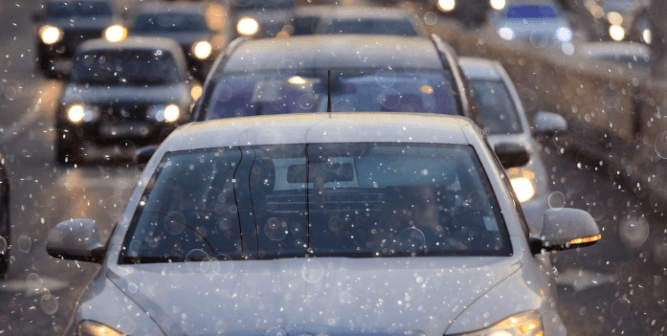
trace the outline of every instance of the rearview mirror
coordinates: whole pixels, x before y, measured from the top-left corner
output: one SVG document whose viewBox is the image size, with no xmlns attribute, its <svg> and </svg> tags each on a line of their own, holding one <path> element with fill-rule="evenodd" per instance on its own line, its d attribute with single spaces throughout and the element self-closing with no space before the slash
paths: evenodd
<svg viewBox="0 0 667 336">
<path fill-rule="evenodd" d="M 158 148 L 158 145 L 150 145 L 138 149 L 135 153 L 134 156 L 134 162 L 139 168 L 143 170 L 144 167 L 148 162 Z"/>
<path fill-rule="evenodd" d="M 528 151 L 525 146 L 519 143 L 500 143 L 495 146 L 494 150 L 504 168 L 506 169 L 523 166 L 529 162 L 530 156 Z"/>
<path fill-rule="evenodd" d="M 60 223 L 50 231 L 47 238 L 46 247 L 48 254 L 54 257 L 72 260 L 95 262 L 100 263 L 106 252 L 105 247 L 99 243 L 98 233 L 95 221 L 88 219 L 71 219 Z"/>
<path fill-rule="evenodd" d="M 549 209 L 545 211 L 542 231 L 536 236 L 531 239 L 531 248 L 534 253 L 539 253 L 542 249 L 549 251 L 570 249 L 592 245 L 601 239 L 601 235 L 597 223 L 588 212 L 577 209 L 564 208 L 559 210 Z"/>
<path fill-rule="evenodd" d="M 534 133 L 551 134 L 558 132 L 564 132 L 568 130 L 568 124 L 566 119 L 560 115 L 551 112 L 547 112 L 541 111 L 536 114 L 534 118 Z"/>
</svg>

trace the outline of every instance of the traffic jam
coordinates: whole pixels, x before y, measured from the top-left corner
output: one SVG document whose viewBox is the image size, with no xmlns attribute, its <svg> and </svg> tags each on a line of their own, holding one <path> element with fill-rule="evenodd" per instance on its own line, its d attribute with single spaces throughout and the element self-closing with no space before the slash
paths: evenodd
<svg viewBox="0 0 667 336">
<path fill-rule="evenodd" d="M 0 199 L 0 335 L 264 335 L 269 336 L 368 335 L 667 335 L 667 168 L 667 128 L 662 111 L 667 102 L 667 26 L 662 27 L 667 3 L 655 0 L 8 0 L 0 3 Z"/>
</svg>

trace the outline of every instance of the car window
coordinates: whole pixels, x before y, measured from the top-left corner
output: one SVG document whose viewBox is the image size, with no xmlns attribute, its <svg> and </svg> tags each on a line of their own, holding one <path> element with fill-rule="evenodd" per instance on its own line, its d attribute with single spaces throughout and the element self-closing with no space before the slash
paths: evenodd
<svg viewBox="0 0 667 336">
<path fill-rule="evenodd" d="M 177 82 L 181 79 L 176 62 L 172 54 L 165 50 L 127 50 L 123 51 L 109 50 L 93 51 L 80 53 L 75 56 L 75 66 L 72 81 L 80 84 L 99 85 L 134 85 L 167 84 Z"/>
<path fill-rule="evenodd" d="M 46 3 L 46 10 L 47 16 L 55 18 L 60 18 L 76 16 L 89 17 L 99 17 L 110 16 L 112 15 L 112 11 L 108 3 L 99 1 L 56 1 Z"/>
<path fill-rule="evenodd" d="M 548 6 L 532 5 L 524 5 L 520 6 L 509 6 L 505 14 L 507 18 L 512 19 L 533 19 L 556 18 L 558 17 L 556 10 L 553 8 Z"/>
<path fill-rule="evenodd" d="M 394 71 L 388 68 L 379 69 L 333 69 L 330 87 L 333 112 L 380 111 L 426 112 L 455 115 L 459 114 L 457 99 L 450 72 L 441 70 L 410 70 Z M 225 73 L 218 80 L 207 101 L 206 120 L 240 116 L 327 111 L 328 79 L 326 70 L 306 69 L 295 74 L 277 72 L 259 73 Z"/>
<path fill-rule="evenodd" d="M 320 16 L 300 16 L 292 19 L 292 25 L 294 29 L 292 36 L 305 35 L 310 35 L 314 34 L 315 29 L 320 21 Z"/>
<path fill-rule="evenodd" d="M 476 101 L 482 116 L 484 128 L 486 134 L 517 134 L 523 132 L 522 128 L 516 107 L 505 85 L 502 80 L 493 80 L 471 79 L 470 82 L 473 88 Z"/>
<path fill-rule="evenodd" d="M 293 9 L 295 6 L 293 0 L 231 0 L 234 9 L 241 11 L 279 10 L 286 10 Z"/>
<path fill-rule="evenodd" d="M 373 19 L 335 19 L 328 22 L 325 26 L 321 28 L 322 33 L 327 34 L 360 34 L 383 35 L 416 36 L 419 35 L 409 20 Z"/>
<path fill-rule="evenodd" d="M 242 255 L 238 215 L 236 204 L 247 204 L 249 200 L 234 198 L 235 184 L 249 183 L 255 231 L 246 234 L 257 235 L 258 258 L 302 257 L 306 255 L 358 257 L 435 255 L 509 255 L 511 251 L 504 220 L 488 180 L 474 151 L 470 146 L 452 145 L 376 143 L 345 143 L 335 144 L 281 145 L 199 150 L 169 153 L 162 160 L 140 203 L 124 243 L 126 247 L 122 262 L 151 262 L 188 260 L 188 254 L 237 259 Z M 240 164 L 242 151 L 244 162 L 253 161 L 250 165 Z"/>
<path fill-rule="evenodd" d="M 188 32 L 186 31 L 196 32 L 207 31 L 206 21 L 202 14 L 190 13 L 149 13 L 139 15 L 134 22 L 133 31 L 137 33 L 152 32 Z"/>
</svg>

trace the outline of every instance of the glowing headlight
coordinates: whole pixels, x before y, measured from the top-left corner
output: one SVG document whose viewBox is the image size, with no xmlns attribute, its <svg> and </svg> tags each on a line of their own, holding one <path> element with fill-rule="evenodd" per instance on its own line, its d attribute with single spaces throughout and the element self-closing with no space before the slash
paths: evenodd
<svg viewBox="0 0 667 336">
<path fill-rule="evenodd" d="M 111 26 L 105 30 L 104 35 L 105 39 L 110 42 L 118 42 L 124 40 L 127 36 L 127 29 L 124 27 L 120 25 L 115 25 Z"/>
<path fill-rule="evenodd" d="M 180 112 L 179 108 L 175 105 L 172 104 L 167 106 L 164 111 L 164 119 L 169 122 L 173 122 L 177 120 L 179 116 Z"/>
<path fill-rule="evenodd" d="M 88 321 L 83 321 L 78 325 L 77 332 L 78 336 L 118 336 L 125 335 L 108 326 L 96 322 Z"/>
<path fill-rule="evenodd" d="M 53 44 L 61 40 L 63 36 L 63 33 L 59 28 L 51 26 L 44 26 L 40 29 L 39 33 L 42 40 L 45 44 Z"/>
<path fill-rule="evenodd" d="M 499 36 L 504 40 L 510 41 L 514 39 L 514 33 L 512 29 L 508 27 L 503 27 L 498 30 L 498 32 Z"/>
<path fill-rule="evenodd" d="M 611 38 L 615 41 L 620 41 L 624 39 L 625 35 L 625 31 L 623 27 L 616 25 L 611 25 L 609 29 L 609 33 Z"/>
<path fill-rule="evenodd" d="M 647 44 L 651 44 L 652 38 L 652 33 L 650 29 L 644 29 L 642 33 L 642 37 L 645 43 Z"/>
<path fill-rule="evenodd" d="M 85 112 L 83 106 L 79 104 L 77 104 L 69 107 L 67 114 L 67 115 L 71 122 L 77 123 L 83 120 Z"/>
<path fill-rule="evenodd" d="M 440 11 L 447 12 L 451 11 L 455 8 L 456 4 L 456 1 L 454 0 L 438 0 L 437 6 Z"/>
<path fill-rule="evenodd" d="M 248 36 L 253 35 L 257 32 L 259 28 L 259 24 L 256 20 L 252 18 L 244 17 L 238 21 L 237 27 L 237 31 L 242 35 L 244 35 Z"/>
<path fill-rule="evenodd" d="M 211 44 L 205 41 L 202 41 L 195 43 L 192 48 L 192 51 L 195 56 L 199 59 L 205 59 L 210 56 L 212 51 L 212 47 Z"/>
<path fill-rule="evenodd" d="M 192 87 L 190 92 L 191 94 L 191 96 L 195 101 L 199 99 L 201 96 L 203 92 L 203 89 L 201 85 L 197 84 Z"/>
<path fill-rule="evenodd" d="M 505 7 L 506 3 L 506 1 L 504 0 L 490 0 L 490 4 L 493 9 L 497 10 L 501 10 Z"/>
<path fill-rule="evenodd" d="M 540 336 L 544 336 L 540 313 L 535 312 L 531 312 L 529 313 L 524 313 L 509 317 L 489 328 L 470 333 L 464 334 L 467 336 L 485 336 L 489 335 L 498 336 L 516 336 L 521 335 Z"/>
<path fill-rule="evenodd" d="M 517 178 L 512 178 L 510 181 L 516 195 L 520 202 L 524 202 L 529 200 L 535 195 L 535 191 L 530 179 L 522 177 Z"/>
<path fill-rule="evenodd" d="M 173 122 L 178 119 L 180 114 L 180 110 L 178 106 L 173 104 L 168 105 L 158 105 L 152 106 L 149 110 L 149 117 L 159 122 L 163 122 L 164 121 L 169 122 Z"/>
<path fill-rule="evenodd" d="M 572 40 L 572 32 L 569 28 L 565 27 L 561 27 L 556 30 L 556 37 L 562 42 L 568 42 Z"/>
</svg>

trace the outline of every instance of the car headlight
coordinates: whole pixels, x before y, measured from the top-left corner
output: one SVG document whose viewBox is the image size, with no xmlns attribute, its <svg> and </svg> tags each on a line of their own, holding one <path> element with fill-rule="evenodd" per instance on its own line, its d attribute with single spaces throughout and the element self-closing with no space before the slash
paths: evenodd
<svg viewBox="0 0 667 336">
<path fill-rule="evenodd" d="M 180 110 L 178 106 L 174 104 L 170 104 L 168 105 L 158 105 L 152 106 L 149 110 L 149 116 L 150 118 L 159 122 L 173 122 L 179 119 L 180 114 Z"/>
<path fill-rule="evenodd" d="M 504 40 L 510 41 L 514 39 L 515 38 L 514 33 L 512 29 L 508 27 L 503 27 L 498 30 L 498 32 L 499 36 Z"/>
<path fill-rule="evenodd" d="M 250 36 L 256 34 L 259 28 L 259 24 L 258 23 L 255 19 L 247 17 L 246 17 L 239 19 L 237 26 L 237 30 L 241 35 Z"/>
<path fill-rule="evenodd" d="M 53 44 L 59 41 L 63 38 L 63 34 L 62 30 L 56 27 L 46 25 L 41 28 L 40 27 L 39 34 L 42 40 L 45 44 Z"/>
<path fill-rule="evenodd" d="M 123 336 L 124 334 L 117 331 L 110 327 L 103 324 L 91 321 L 83 321 L 78 324 L 77 330 L 77 335 L 80 336 Z"/>
<path fill-rule="evenodd" d="M 493 9 L 498 10 L 502 10 L 506 5 L 506 0 L 490 0 L 490 4 Z"/>
<path fill-rule="evenodd" d="M 532 170 L 516 168 L 511 168 L 508 173 L 510 178 L 511 185 L 516 195 L 520 202 L 525 202 L 531 199 L 535 196 L 536 192 L 535 187 L 533 181 L 535 178 L 535 174 Z"/>
<path fill-rule="evenodd" d="M 203 92 L 203 89 L 201 85 L 197 84 L 195 85 L 193 85 L 190 91 L 191 96 L 194 101 L 198 100 L 201 96 Z"/>
<path fill-rule="evenodd" d="M 104 35 L 105 39 L 110 42 L 119 42 L 123 40 L 127 37 L 127 29 L 124 27 L 120 25 L 112 25 L 105 30 Z"/>
<path fill-rule="evenodd" d="M 437 6 L 439 10 L 440 10 L 444 12 L 448 12 L 454 10 L 454 9 L 456 5 L 456 1 L 454 0 L 438 0 Z"/>
<path fill-rule="evenodd" d="M 201 41 L 194 44 L 193 43 L 192 50 L 193 54 L 199 59 L 204 59 L 208 58 L 211 54 L 212 50 L 212 47 L 210 43 L 205 41 Z"/>
<path fill-rule="evenodd" d="M 459 336 L 517 336 L 521 335 L 530 336 L 544 336 L 543 328 L 540 314 L 536 312 L 527 312 L 509 317 L 490 327 L 485 329 L 463 334 L 459 334 Z"/>
<path fill-rule="evenodd" d="M 611 25 L 609 29 L 609 33 L 611 38 L 615 41 L 621 41 L 624 39 L 625 35 L 625 29 L 622 27 L 618 25 Z"/>
<path fill-rule="evenodd" d="M 562 42 L 568 42 L 572 40 L 572 36 L 573 36 L 571 29 L 570 29 L 566 27 L 561 27 L 556 30 L 556 38 Z"/>
<path fill-rule="evenodd" d="M 78 123 L 82 121 L 86 122 L 90 122 L 95 120 L 99 118 L 99 108 L 96 106 L 87 105 L 79 104 L 73 104 L 68 107 L 67 112 L 67 117 L 70 121 L 74 123 Z"/>
</svg>

